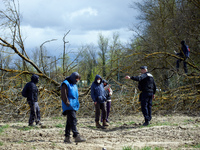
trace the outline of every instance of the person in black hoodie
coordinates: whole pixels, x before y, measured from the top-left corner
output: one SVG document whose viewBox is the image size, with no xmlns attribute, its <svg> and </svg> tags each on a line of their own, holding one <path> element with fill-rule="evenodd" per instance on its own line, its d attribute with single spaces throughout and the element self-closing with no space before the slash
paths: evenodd
<svg viewBox="0 0 200 150">
<path fill-rule="evenodd" d="M 139 76 L 131 76 L 133 77 L 128 76 L 124 77 L 127 79 L 131 79 L 135 81 L 139 81 L 138 87 L 140 91 L 143 91 L 140 94 L 139 101 L 141 102 L 141 106 L 142 112 L 145 120 L 145 124 L 144 122 L 143 126 L 147 126 L 152 118 L 151 114 L 152 100 L 154 97 L 156 91 L 156 87 L 153 76 L 148 72 L 147 67 L 148 66 L 142 66 L 140 67 L 141 71 L 141 75 Z"/>
<path fill-rule="evenodd" d="M 39 80 L 39 76 L 34 74 L 33 74 L 31 78 L 31 81 L 26 84 L 22 92 L 22 95 L 27 95 L 24 97 L 27 97 L 27 101 L 30 107 L 30 113 L 29 122 L 29 126 L 33 126 L 34 120 L 36 124 L 37 125 L 42 125 L 42 123 L 40 121 L 41 117 L 40 119 L 40 109 L 38 103 L 38 89 L 36 85 L 37 84 Z"/>
</svg>

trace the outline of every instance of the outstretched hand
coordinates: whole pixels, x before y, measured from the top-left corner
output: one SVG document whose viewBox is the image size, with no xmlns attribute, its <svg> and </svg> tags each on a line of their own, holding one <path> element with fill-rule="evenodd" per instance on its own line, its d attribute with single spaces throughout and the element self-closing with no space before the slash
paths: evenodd
<svg viewBox="0 0 200 150">
<path fill-rule="evenodd" d="M 125 79 L 130 79 L 130 76 L 126 76 Z"/>
</svg>

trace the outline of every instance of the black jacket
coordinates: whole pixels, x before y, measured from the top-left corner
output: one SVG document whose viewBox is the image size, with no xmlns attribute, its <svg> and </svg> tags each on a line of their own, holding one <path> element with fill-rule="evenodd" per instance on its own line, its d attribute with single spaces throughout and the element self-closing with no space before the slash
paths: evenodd
<svg viewBox="0 0 200 150">
<path fill-rule="evenodd" d="M 39 76 L 35 75 L 34 74 L 31 78 L 31 81 L 26 84 L 24 88 L 24 89 L 27 93 L 27 101 L 30 102 L 37 102 L 38 100 L 38 89 L 36 85 L 36 82 L 37 84 L 39 80 Z"/>
<path fill-rule="evenodd" d="M 156 87 L 153 76 L 148 72 L 145 73 L 140 76 L 132 76 L 131 79 L 137 81 L 139 81 L 138 87 L 140 91 L 145 92 L 149 92 L 155 94 L 156 92 Z"/>
</svg>

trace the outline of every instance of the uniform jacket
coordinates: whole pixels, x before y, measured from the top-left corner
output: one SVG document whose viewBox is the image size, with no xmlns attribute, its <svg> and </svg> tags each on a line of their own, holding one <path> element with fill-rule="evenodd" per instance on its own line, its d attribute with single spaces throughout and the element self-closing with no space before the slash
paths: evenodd
<svg viewBox="0 0 200 150">
<path fill-rule="evenodd" d="M 153 76 L 148 72 L 145 73 L 139 76 L 132 76 L 131 79 L 137 81 L 139 81 L 138 87 L 140 91 L 145 92 L 149 92 L 155 94 L 156 90 L 156 84 L 155 84 Z"/>
<path fill-rule="evenodd" d="M 96 75 L 95 79 L 91 86 L 91 97 L 94 102 L 103 103 L 106 101 L 105 90 L 104 91 L 104 86 L 102 82 L 102 79 L 100 75 Z M 99 83 L 97 83 L 97 79 L 100 78 L 101 80 L 101 82 Z"/>
</svg>

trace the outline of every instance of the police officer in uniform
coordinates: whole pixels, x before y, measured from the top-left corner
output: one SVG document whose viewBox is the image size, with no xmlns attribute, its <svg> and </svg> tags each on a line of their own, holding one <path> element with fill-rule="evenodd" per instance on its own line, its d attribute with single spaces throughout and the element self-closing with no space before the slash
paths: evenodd
<svg viewBox="0 0 200 150">
<path fill-rule="evenodd" d="M 148 66 L 142 66 L 140 67 L 141 71 L 141 75 L 139 76 L 128 76 L 124 77 L 127 79 L 131 79 L 139 82 L 138 87 L 141 92 L 139 99 L 141 103 L 141 107 L 142 111 L 145 121 L 143 125 L 144 126 L 150 125 L 149 124 L 149 123 L 152 117 L 151 116 L 152 99 L 154 98 L 154 95 L 156 91 L 156 87 L 153 76 L 148 72 L 147 67 Z"/>
</svg>

